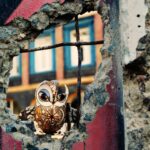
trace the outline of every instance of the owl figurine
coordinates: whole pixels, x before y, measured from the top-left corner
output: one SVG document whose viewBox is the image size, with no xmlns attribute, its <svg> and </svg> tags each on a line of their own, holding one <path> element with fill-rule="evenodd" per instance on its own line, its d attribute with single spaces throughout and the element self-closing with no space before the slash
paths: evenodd
<svg viewBox="0 0 150 150">
<path fill-rule="evenodd" d="M 43 81 L 36 90 L 35 92 L 36 104 L 35 106 L 30 106 L 28 107 L 19 114 L 19 118 L 22 120 L 34 120 L 35 134 L 39 135 L 50 134 L 52 135 L 52 138 L 56 138 L 61 139 L 64 135 L 64 134 L 73 124 L 72 122 L 71 124 L 70 114 L 76 114 L 72 112 L 75 112 L 76 110 L 72 108 L 71 107 L 67 102 L 68 97 L 69 93 L 68 87 L 66 85 L 62 86 L 59 85 L 58 81 L 54 80 L 50 81 Z"/>
</svg>

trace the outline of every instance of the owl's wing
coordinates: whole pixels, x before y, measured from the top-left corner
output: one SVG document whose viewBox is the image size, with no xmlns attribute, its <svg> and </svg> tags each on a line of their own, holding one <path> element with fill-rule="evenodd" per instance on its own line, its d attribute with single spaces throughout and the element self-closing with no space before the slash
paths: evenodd
<svg viewBox="0 0 150 150">
<path fill-rule="evenodd" d="M 35 112 L 35 106 L 30 106 L 28 107 L 27 107 L 23 110 L 21 111 L 18 117 L 20 117 L 18 118 L 25 121 L 26 120 L 32 120 L 33 121 L 34 120 Z"/>
</svg>

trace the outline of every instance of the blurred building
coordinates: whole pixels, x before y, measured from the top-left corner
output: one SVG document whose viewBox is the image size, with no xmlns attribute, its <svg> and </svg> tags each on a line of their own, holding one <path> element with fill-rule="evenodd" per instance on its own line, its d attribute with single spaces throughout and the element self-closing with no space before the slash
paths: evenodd
<svg viewBox="0 0 150 150">
<path fill-rule="evenodd" d="M 11 72 L 10 85 L 9 85 L 7 101 L 7 106 L 12 109 L 14 113 L 18 113 L 24 108 L 35 103 L 34 92 L 39 83 L 45 80 L 58 80 L 62 83 L 68 84 L 70 92 L 69 102 L 75 101 L 77 94 L 76 95 L 77 73 L 77 67 L 78 57 L 76 47 L 69 47 L 61 47 L 53 49 L 35 52 L 21 54 L 13 59 L 13 68 Z M 52 28 L 46 30 L 42 33 L 33 41 L 25 43 L 26 48 L 32 48 L 45 46 L 52 45 L 57 43 L 66 42 L 72 42 L 76 40 L 76 35 L 74 27 L 75 22 L 73 21 L 65 25 Z M 95 12 L 90 12 L 92 13 L 87 13 L 79 17 L 80 36 L 82 41 L 88 41 L 103 40 L 103 31 L 102 22 L 100 16 Z M 100 50 L 101 45 L 93 45 L 89 46 L 83 46 L 83 51 L 82 74 L 82 90 L 84 90 L 87 84 L 90 84 L 93 80 L 93 75 L 95 74 L 96 70 L 99 65 L 101 61 Z"/>
</svg>

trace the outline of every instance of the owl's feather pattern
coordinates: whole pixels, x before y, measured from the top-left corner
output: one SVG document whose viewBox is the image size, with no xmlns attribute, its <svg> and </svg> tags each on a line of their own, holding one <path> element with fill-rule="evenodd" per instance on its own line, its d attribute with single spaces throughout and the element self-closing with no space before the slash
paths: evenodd
<svg viewBox="0 0 150 150">
<path fill-rule="evenodd" d="M 65 121 L 64 117 L 65 115 L 65 107 L 60 107 L 62 108 L 56 107 L 50 109 L 49 107 L 38 106 L 35 111 L 35 121 L 38 122 L 39 127 L 43 129 L 42 130 L 46 133 L 54 133 L 61 128 Z"/>
</svg>

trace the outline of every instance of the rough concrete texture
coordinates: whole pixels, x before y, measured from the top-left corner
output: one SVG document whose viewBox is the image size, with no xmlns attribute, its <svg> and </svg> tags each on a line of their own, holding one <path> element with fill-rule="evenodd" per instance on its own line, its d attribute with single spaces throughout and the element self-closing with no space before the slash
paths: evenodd
<svg viewBox="0 0 150 150">
<path fill-rule="evenodd" d="M 45 29 L 51 26 L 63 23 L 66 23 L 72 19 L 75 15 L 84 13 L 84 12 L 97 9 L 102 17 L 104 25 L 104 34 L 103 59 L 106 55 L 108 56 L 114 54 L 113 58 L 117 69 L 120 70 L 116 78 L 120 79 L 119 83 L 121 86 L 121 81 L 120 77 L 122 69 L 120 63 L 122 59 L 121 54 L 125 55 L 124 59 L 126 63 L 132 60 L 132 59 L 125 60 L 131 56 L 135 55 L 135 51 L 136 45 L 138 51 L 143 51 L 141 60 L 137 59 L 126 66 L 124 72 L 124 94 L 125 102 L 127 134 L 127 149 L 132 150 L 150 150 L 150 115 L 149 111 L 150 103 L 150 96 L 149 91 L 150 79 L 145 77 L 150 73 L 149 65 L 150 67 L 150 24 L 149 22 L 150 18 L 150 0 L 145 0 L 145 4 L 149 7 L 146 17 L 145 28 L 147 29 L 144 31 L 143 19 L 147 10 L 144 4 L 144 1 L 121 1 L 120 4 L 120 26 L 119 26 L 116 14 L 109 14 L 110 8 L 106 2 L 102 0 L 100 1 L 84 0 L 83 3 L 77 2 L 72 2 L 71 0 L 62 5 L 57 2 L 51 4 L 47 4 L 44 6 L 28 20 L 24 20 L 23 18 L 17 18 L 6 27 L 0 27 L 1 34 L 0 37 L 0 66 L 1 70 L 0 75 L 0 87 L 7 88 L 9 80 L 9 73 L 12 66 L 12 57 L 19 54 L 20 49 L 24 46 L 20 43 L 25 40 L 33 39 L 41 32 Z M 95 81 L 87 87 L 85 94 L 85 101 L 81 107 L 81 122 L 79 130 L 73 129 L 65 134 L 66 135 L 62 141 L 53 141 L 48 134 L 40 138 L 33 134 L 34 128 L 32 122 L 23 122 L 23 123 L 7 110 L 3 101 L 0 101 L 0 111 L 2 112 L 0 115 L 0 124 L 6 132 L 10 133 L 17 139 L 23 141 L 23 149 L 48 149 L 50 148 L 54 150 L 66 149 L 71 149 L 72 144 L 78 141 L 82 141 L 87 137 L 85 124 L 93 119 L 98 108 L 104 105 L 107 101 L 109 97 L 106 88 L 107 85 L 110 81 L 108 74 L 112 66 L 112 62 L 111 57 L 106 57 L 95 76 Z M 6 95 L 5 90 L 1 90 L 0 99 L 5 99 Z M 142 37 L 138 44 L 137 42 L 140 37 Z M 110 24 L 110 17 L 111 16 L 112 21 Z M 143 36 L 145 32 L 147 34 Z M 122 54 L 120 51 L 122 48 Z"/>
<path fill-rule="evenodd" d="M 109 96 L 106 87 L 109 82 L 108 74 L 111 68 L 111 58 L 106 59 L 100 68 L 95 77 L 95 82 L 88 86 L 85 95 L 85 101 L 81 108 L 81 120 L 80 125 L 78 130 L 74 128 L 67 132 L 63 140 L 61 141 L 52 140 L 49 135 L 44 136 L 39 138 L 39 137 L 33 134 L 34 130 L 33 123 L 28 121 L 26 122 L 22 122 L 6 108 L 5 104 L 2 100 L 6 98 L 6 93 L 5 89 L 7 89 L 9 81 L 9 77 L 10 71 L 12 67 L 12 62 L 13 56 L 18 55 L 20 51 L 23 47 L 22 42 L 26 40 L 32 40 L 40 33 L 45 29 L 51 26 L 59 24 L 68 22 L 76 15 L 81 14 L 85 12 L 98 9 L 101 14 L 106 26 L 106 34 L 110 30 L 109 23 L 108 11 L 108 7 L 105 2 L 89 0 L 79 1 L 72 1 L 68 0 L 63 5 L 56 1 L 55 3 L 49 4 L 44 5 L 40 10 L 31 16 L 29 20 L 26 20 L 22 18 L 17 18 L 11 22 L 8 26 L 0 28 L 1 32 L 0 37 L 0 66 L 1 70 L 0 75 L 0 86 L 2 89 L 0 95 L 0 113 L 0 124 L 5 132 L 10 133 L 16 140 L 22 141 L 23 145 L 23 149 L 50 149 L 57 150 L 64 149 L 66 150 L 71 149 L 72 144 L 78 141 L 83 141 L 87 137 L 85 124 L 93 119 L 96 113 L 97 109 L 101 106 L 105 104 Z M 105 44 L 105 51 L 109 47 L 110 39 L 111 38 L 107 38 Z M 91 108 L 93 110 L 91 113 Z"/>
<path fill-rule="evenodd" d="M 95 76 L 95 81 L 87 87 L 86 91 L 85 92 L 85 100 L 83 105 L 81 109 L 82 111 L 81 123 L 82 122 L 89 122 L 93 120 L 95 116 L 97 109 L 105 104 L 109 99 L 109 95 L 107 91 L 106 87 L 110 82 L 109 74 L 111 66 L 111 60 L 110 58 L 106 58 L 103 62 Z M 89 105 L 90 107 L 90 112 L 89 109 Z M 102 86 L 99 86 L 100 85 Z"/>
<path fill-rule="evenodd" d="M 121 55 L 130 56 L 136 55 L 134 50 L 137 44 L 138 39 L 146 33 L 146 35 L 140 39 L 137 50 L 144 50 L 142 64 L 132 62 L 124 71 L 124 92 L 126 113 L 127 139 L 128 137 L 127 149 L 132 150 L 149 150 L 150 140 L 150 116 L 149 109 L 150 105 L 149 98 L 149 80 L 143 80 L 144 77 L 138 75 L 145 75 L 149 74 L 150 58 L 150 28 L 149 17 L 150 15 L 149 8 L 146 17 L 146 24 L 145 22 L 146 31 L 144 31 L 143 18 L 147 10 L 142 1 L 139 2 L 135 1 L 126 2 L 125 0 L 120 2 L 120 27 L 118 21 L 118 17 L 119 13 L 117 12 L 110 14 L 109 11 L 112 11 L 108 4 L 110 2 L 103 0 L 99 1 L 85 0 L 81 2 L 76 2 L 70 0 L 62 5 L 57 2 L 45 5 L 28 20 L 21 18 L 17 18 L 6 27 L 1 27 L 0 43 L 0 66 L 1 70 L 0 75 L 0 86 L 6 88 L 7 88 L 9 80 L 9 73 L 12 66 L 12 57 L 19 54 L 20 48 L 23 48 L 21 41 L 33 39 L 45 29 L 51 26 L 59 24 L 66 23 L 72 19 L 75 15 L 84 13 L 85 12 L 97 9 L 102 17 L 104 25 L 104 35 L 103 58 L 106 56 L 113 55 L 113 64 L 119 71 L 116 77 L 120 86 L 122 81 L 121 82 L 122 67 L 120 63 L 122 59 Z M 23 141 L 23 149 L 51 149 L 55 150 L 66 149 L 66 150 L 71 149 L 72 144 L 78 141 L 82 141 L 87 137 L 85 124 L 93 119 L 98 108 L 104 105 L 107 101 L 109 97 L 106 87 L 110 81 L 108 74 L 112 66 L 112 61 L 111 57 L 106 57 L 95 76 L 95 81 L 87 87 L 85 94 L 85 102 L 82 104 L 81 109 L 82 114 L 79 129 L 74 128 L 67 133 L 62 141 L 55 141 L 51 139 L 49 134 L 39 138 L 33 134 L 34 128 L 32 122 L 22 122 L 7 110 L 3 101 L 0 101 L 0 108 L 1 112 L 0 119 L 0 124 L 6 132 L 11 133 L 15 139 Z M 1 90 L 0 99 L 4 99 L 6 95 L 5 91 Z M 145 0 L 146 5 L 150 7 L 150 0 Z M 145 91 L 139 91 L 143 90 L 141 86 L 144 81 Z M 127 60 L 124 58 L 126 63 L 132 59 Z M 112 21 L 110 24 L 110 16 Z M 142 27 L 138 27 L 139 24 Z M 122 49 L 122 54 L 120 50 L 120 49 Z M 137 16 L 139 13 L 140 17 Z"/>
<path fill-rule="evenodd" d="M 120 23 L 122 46 L 122 50 L 124 57 L 124 63 L 126 64 L 132 61 L 136 58 L 136 49 L 138 42 L 138 41 L 145 33 L 145 16 L 147 12 L 147 7 L 144 2 L 144 0 L 136 1 L 138 0 L 131 0 L 129 1 L 123 0 L 121 1 L 120 2 Z"/>
<path fill-rule="evenodd" d="M 149 150 L 150 148 L 150 77 L 149 79 L 150 72 L 150 68 L 149 70 L 150 64 L 150 26 L 149 22 L 150 18 L 150 2 L 149 0 L 145 0 L 145 3 L 148 7 L 148 11 L 145 18 L 145 29 L 146 35 L 145 35 L 140 39 L 137 47 L 137 51 L 141 53 L 139 57 L 132 62 L 127 65 L 126 66 L 124 72 L 124 94 L 125 100 L 126 120 L 127 131 L 128 143 L 128 149 L 135 150 Z"/>
<path fill-rule="evenodd" d="M 124 73 L 124 87 L 125 107 L 125 117 L 126 121 L 127 133 L 128 141 L 127 139 L 128 149 L 131 150 L 149 150 L 150 148 L 150 101 L 149 96 L 150 96 L 149 92 L 150 88 L 149 86 L 150 84 L 150 80 L 146 78 L 148 72 L 148 74 L 150 73 L 147 69 L 145 65 L 147 64 L 145 62 L 143 66 L 143 63 L 144 59 L 141 60 L 135 63 L 133 62 L 127 65 L 125 70 Z"/>
</svg>

